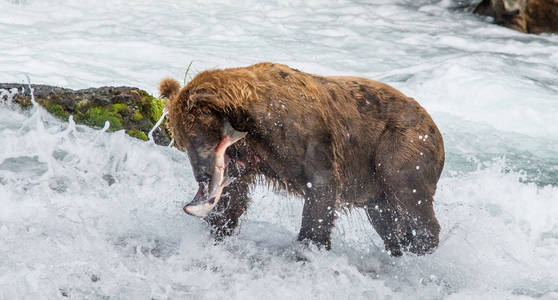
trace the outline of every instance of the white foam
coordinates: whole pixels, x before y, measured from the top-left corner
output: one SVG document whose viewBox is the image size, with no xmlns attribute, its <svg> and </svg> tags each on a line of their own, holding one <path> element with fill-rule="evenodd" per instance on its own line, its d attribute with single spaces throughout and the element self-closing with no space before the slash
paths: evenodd
<svg viewBox="0 0 558 300">
<path fill-rule="evenodd" d="M 383 244 L 361 210 L 339 214 L 330 252 L 302 249 L 295 244 L 302 208 L 302 201 L 258 187 L 252 193 L 253 203 L 242 221 L 239 232 L 223 244 L 214 245 L 202 220 L 184 214 L 182 207 L 192 199 L 198 189 L 185 154 L 176 150 L 132 139 L 123 132 L 109 133 L 69 123 L 61 123 L 39 108 L 23 113 L 5 100 L 0 102 L 0 299 L 35 298 L 59 298 L 64 294 L 76 298 L 165 298 L 300 299 L 443 298 L 456 299 L 533 298 L 552 299 L 558 292 L 558 242 L 557 131 L 557 35 L 524 35 L 488 23 L 468 13 L 455 11 L 450 1 L 310 1 L 166 1 L 155 4 L 144 0 L 120 2 L 0 1 L 0 71 L 2 82 L 23 82 L 27 73 L 34 82 L 74 88 L 107 85 L 133 85 L 154 93 L 159 80 L 166 75 L 182 80 L 187 64 L 193 60 L 192 75 L 207 68 L 240 66 L 261 61 L 280 61 L 307 72 L 366 76 L 390 83 L 424 105 L 436 121 L 446 140 L 447 163 L 435 199 L 437 215 L 442 226 L 441 245 L 432 256 L 391 258 L 383 250 Z M 297 262 L 299 255 L 307 257 L 309 262 Z"/>
</svg>

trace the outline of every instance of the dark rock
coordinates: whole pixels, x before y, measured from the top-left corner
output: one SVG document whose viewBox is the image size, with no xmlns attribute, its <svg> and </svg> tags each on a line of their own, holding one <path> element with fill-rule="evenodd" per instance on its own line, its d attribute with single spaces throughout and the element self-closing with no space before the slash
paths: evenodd
<svg viewBox="0 0 558 300">
<path fill-rule="evenodd" d="M 474 13 L 483 16 L 489 16 L 493 18 L 495 24 L 507 27 L 521 32 L 538 34 L 546 32 L 551 33 L 558 33 L 558 0 L 482 0 L 474 10 Z"/>
</svg>

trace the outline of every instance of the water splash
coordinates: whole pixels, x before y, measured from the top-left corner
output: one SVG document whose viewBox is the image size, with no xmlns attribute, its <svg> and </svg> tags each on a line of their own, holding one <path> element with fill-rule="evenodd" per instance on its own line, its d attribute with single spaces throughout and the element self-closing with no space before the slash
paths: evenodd
<svg viewBox="0 0 558 300">
<path fill-rule="evenodd" d="M 18 92 L 17 88 L 12 88 L 8 90 L 6 89 L 0 89 L 0 99 L 1 101 L 8 105 L 11 105 L 13 100 L 13 97 L 17 95 L 18 93 Z"/>
<path fill-rule="evenodd" d="M 107 131 L 110 127 L 110 123 L 109 121 L 105 121 L 105 123 L 102 129 L 99 130 L 102 132 L 107 132 Z"/>
<path fill-rule="evenodd" d="M 153 134 L 153 133 L 160 125 L 163 121 L 165 117 L 168 113 L 166 107 L 164 107 L 161 116 L 157 122 L 149 132 L 148 134 L 148 138 L 149 142 L 154 143 Z M 172 144 L 172 141 L 171 142 Z"/>
<path fill-rule="evenodd" d="M 37 102 L 35 100 L 34 94 L 34 90 L 31 85 L 31 81 L 29 75 L 26 74 L 25 76 L 26 76 L 28 84 L 29 92 L 30 92 L 31 102 L 34 108 L 35 107 L 37 106 Z M 23 87 L 22 88 L 23 90 Z"/>
</svg>

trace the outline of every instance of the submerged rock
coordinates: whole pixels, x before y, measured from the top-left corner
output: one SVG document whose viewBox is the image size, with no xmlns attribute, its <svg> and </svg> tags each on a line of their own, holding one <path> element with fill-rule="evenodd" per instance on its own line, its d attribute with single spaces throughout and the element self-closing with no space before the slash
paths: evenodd
<svg viewBox="0 0 558 300">
<path fill-rule="evenodd" d="M 521 32 L 538 34 L 546 32 L 551 33 L 558 33 L 558 0 L 482 0 L 475 9 L 473 13 L 483 16 L 489 16 L 493 18 L 495 24 L 501 25 Z"/>
<path fill-rule="evenodd" d="M 154 97 L 140 89 L 132 87 L 104 87 L 75 90 L 45 85 L 31 85 L 35 100 L 51 114 L 62 120 L 67 121 L 70 115 L 73 115 L 74 121 L 79 124 L 83 124 L 95 128 L 103 128 L 107 120 L 110 124 L 108 131 L 126 130 L 127 135 L 143 140 L 147 140 L 149 132 L 161 116 L 166 100 Z M 12 101 L 24 109 L 31 107 L 31 96 L 28 84 L 12 84 L 0 83 L 0 101 Z M 167 146 L 172 140 L 164 122 L 153 133 L 154 143 Z"/>
</svg>

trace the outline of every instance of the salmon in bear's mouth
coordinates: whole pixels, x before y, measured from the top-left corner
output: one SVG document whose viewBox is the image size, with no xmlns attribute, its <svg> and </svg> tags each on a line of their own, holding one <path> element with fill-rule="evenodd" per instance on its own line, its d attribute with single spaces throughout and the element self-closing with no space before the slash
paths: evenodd
<svg viewBox="0 0 558 300">
<path fill-rule="evenodd" d="M 199 187 L 196 195 L 193 200 L 184 207 L 184 211 L 189 214 L 200 217 L 206 217 L 213 208 L 218 204 L 223 190 L 231 181 L 225 180 L 226 169 L 229 159 L 225 152 L 227 148 L 243 138 L 247 134 L 244 132 L 240 132 L 233 129 L 229 122 L 225 120 L 224 127 L 224 134 L 223 138 L 216 149 L 215 161 L 215 165 L 212 176 L 209 183 L 202 182 L 198 183 Z"/>
</svg>

